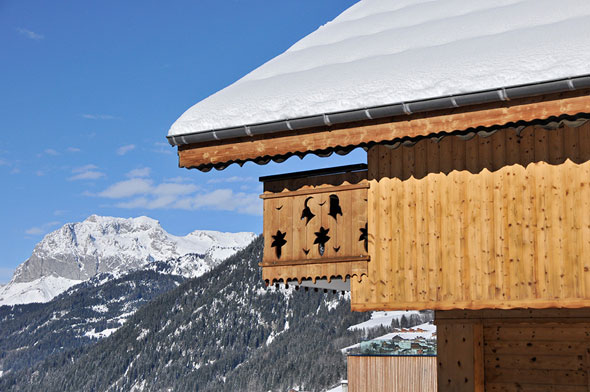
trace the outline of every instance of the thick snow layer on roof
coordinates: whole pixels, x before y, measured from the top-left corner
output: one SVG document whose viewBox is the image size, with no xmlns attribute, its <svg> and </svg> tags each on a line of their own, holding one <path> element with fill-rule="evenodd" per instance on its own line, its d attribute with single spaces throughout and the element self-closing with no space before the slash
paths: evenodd
<svg viewBox="0 0 590 392">
<path fill-rule="evenodd" d="M 590 0 L 362 0 L 325 25 L 295 44 L 285 52 L 261 66 L 233 84 L 191 107 L 172 126 L 169 132 L 171 136 L 361 108 L 563 78 L 588 74 L 590 68 Z"/>
</svg>

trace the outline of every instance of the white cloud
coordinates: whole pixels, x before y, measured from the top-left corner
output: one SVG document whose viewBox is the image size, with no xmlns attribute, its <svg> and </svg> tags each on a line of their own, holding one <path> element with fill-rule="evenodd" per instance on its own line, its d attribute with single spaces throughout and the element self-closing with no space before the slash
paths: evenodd
<svg viewBox="0 0 590 392">
<path fill-rule="evenodd" d="M 145 208 L 152 209 L 168 207 L 177 201 L 181 197 L 188 195 L 196 191 L 199 188 L 193 184 L 164 183 L 154 186 L 152 180 L 140 178 L 132 178 L 114 184 L 96 196 L 113 199 L 124 199 L 136 196 L 137 198 L 117 203 L 116 206 L 122 208 Z"/>
<path fill-rule="evenodd" d="M 68 147 L 67 150 L 69 152 L 80 152 L 81 150 L 79 148 L 75 147 Z"/>
<path fill-rule="evenodd" d="M 240 190 L 245 191 L 256 191 L 259 193 L 263 192 L 262 191 L 261 188 L 262 190 L 261 186 L 251 185 L 247 185 L 245 184 L 240 186 Z"/>
<path fill-rule="evenodd" d="M 11 166 L 11 164 L 7 161 L 3 159 L 0 159 L 0 166 Z"/>
<path fill-rule="evenodd" d="M 122 156 L 123 155 L 132 150 L 135 149 L 136 146 L 133 144 L 128 145 L 122 146 L 117 149 L 117 154 Z"/>
<path fill-rule="evenodd" d="M 114 184 L 109 187 L 105 190 L 99 193 L 98 196 L 106 198 L 116 199 L 125 198 L 133 196 L 138 195 L 149 193 L 152 189 L 152 181 L 147 179 L 133 178 L 133 179 L 122 181 Z"/>
<path fill-rule="evenodd" d="M 19 34 L 20 34 L 26 37 L 27 38 L 34 40 L 40 40 L 44 39 L 44 36 L 43 35 L 27 29 L 22 28 L 18 28 L 17 30 Z"/>
<path fill-rule="evenodd" d="M 156 148 L 152 151 L 154 152 L 167 155 L 174 154 L 175 150 L 174 149 L 169 143 L 161 142 L 157 142 L 153 144 Z"/>
<path fill-rule="evenodd" d="M 165 195 L 153 199 L 149 199 L 145 197 L 140 197 L 129 201 L 117 203 L 115 206 L 121 208 L 140 208 L 153 209 L 168 208 L 177 200 L 177 196 L 173 195 Z"/>
<path fill-rule="evenodd" d="M 149 177 L 152 170 L 148 167 L 145 167 L 141 168 L 133 169 L 126 174 L 126 176 L 130 178 L 145 177 Z"/>
<path fill-rule="evenodd" d="M 144 197 L 140 197 L 130 201 L 117 203 L 115 206 L 121 208 L 133 209 L 136 208 L 146 208 L 149 203 L 148 199 Z"/>
<path fill-rule="evenodd" d="M 88 180 L 93 180 L 101 178 L 106 176 L 104 173 L 96 171 L 85 171 L 87 172 L 80 173 L 75 175 L 68 178 L 69 181 Z"/>
<path fill-rule="evenodd" d="M 116 119 L 116 117 L 112 115 L 106 114 L 82 114 L 81 116 L 86 119 L 97 120 L 111 120 Z"/>
<path fill-rule="evenodd" d="M 218 189 L 211 192 L 195 196 L 190 202 L 190 209 L 200 209 L 209 208 L 217 210 L 234 211 L 245 214 L 258 215 L 262 215 L 262 202 L 259 198 L 258 194 L 253 193 L 235 192 L 230 189 Z M 178 206 L 180 208 L 187 209 L 186 202 L 181 200 Z"/>
<path fill-rule="evenodd" d="M 198 188 L 196 185 L 192 184 L 165 183 L 160 184 L 152 190 L 152 194 L 160 196 L 171 195 L 175 195 L 177 196 L 189 194 L 195 192 Z"/>
<path fill-rule="evenodd" d="M 72 173 L 77 173 L 84 172 L 90 170 L 98 169 L 98 166 L 97 166 L 93 164 L 88 164 L 83 166 L 77 167 L 72 169 Z"/>
<path fill-rule="evenodd" d="M 39 235 L 44 234 L 50 229 L 60 224 L 60 222 L 58 221 L 51 221 L 39 226 L 32 227 L 26 230 L 25 231 L 26 234 L 31 235 Z"/>
<path fill-rule="evenodd" d="M 101 178 L 106 176 L 106 174 L 97 170 L 98 169 L 97 165 L 89 164 L 84 166 L 73 168 L 71 173 L 75 174 L 67 179 L 70 181 L 87 180 L 93 180 Z"/>
<path fill-rule="evenodd" d="M 257 193 L 236 192 L 228 188 L 217 189 L 212 191 L 198 192 L 202 189 L 194 184 L 168 181 L 155 185 L 151 179 L 134 177 L 114 184 L 94 196 L 112 199 L 121 199 L 114 206 L 119 208 L 134 209 L 139 208 L 150 209 L 174 209 L 191 210 L 206 209 L 230 211 L 235 211 L 243 214 L 262 215 L 262 203 Z"/>
<path fill-rule="evenodd" d="M 170 178 L 166 180 L 166 182 L 171 183 L 182 183 L 189 182 L 193 181 L 193 179 L 180 176 L 175 177 L 171 178 Z"/>
<path fill-rule="evenodd" d="M 55 156 L 61 155 L 56 150 L 52 149 L 46 149 L 44 150 L 45 154 Z"/>
<path fill-rule="evenodd" d="M 35 173 L 36 175 L 40 177 L 45 175 L 45 172 L 41 171 L 42 170 L 37 170 Z"/>
<path fill-rule="evenodd" d="M 221 178 L 217 178 L 211 179 L 207 181 L 208 184 L 227 183 L 249 182 L 253 182 L 257 180 L 252 177 L 248 177 L 232 176 L 233 177 Z"/>
</svg>

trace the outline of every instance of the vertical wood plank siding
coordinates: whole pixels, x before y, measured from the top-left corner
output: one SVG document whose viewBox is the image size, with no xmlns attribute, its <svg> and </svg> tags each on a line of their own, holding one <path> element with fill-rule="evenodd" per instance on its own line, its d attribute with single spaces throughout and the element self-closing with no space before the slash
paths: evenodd
<svg viewBox="0 0 590 392">
<path fill-rule="evenodd" d="M 466 141 L 453 135 L 435 142 L 427 138 L 410 147 L 404 146 L 394 149 L 377 145 L 368 151 L 370 189 L 368 193 L 369 261 L 367 278 L 352 284 L 352 310 L 492 308 L 530 307 L 534 308 L 590 306 L 590 122 L 579 127 L 548 130 L 532 125 L 518 133 L 512 129 L 501 130 L 486 138 L 477 136 Z"/>
<path fill-rule="evenodd" d="M 420 392 L 433 392 L 437 391 L 436 357 L 419 356 L 409 357 L 374 356 L 348 356 L 348 392 L 383 392 L 387 391 Z"/>
</svg>

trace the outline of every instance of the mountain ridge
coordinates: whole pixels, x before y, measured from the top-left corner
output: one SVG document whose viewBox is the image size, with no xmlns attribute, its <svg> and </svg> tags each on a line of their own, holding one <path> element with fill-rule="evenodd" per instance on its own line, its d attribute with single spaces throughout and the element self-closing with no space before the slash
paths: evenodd
<svg viewBox="0 0 590 392">
<path fill-rule="evenodd" d="M 162 228 L 157 220 L 144 216 L 133 218 L 121 218 L 92 215 L 81 222 L 69 223 L 46 235 L 35 247 L 30 257 L 17 268 L 11 281 L 0 289 L 0 306 L 36 302 L 46 302 L 67 289 L 98 274 L 107 272 L 119 276 L 123 273 L 141 268 L 149 263 L 181 258 L 189 254 L 201 255 L 198 268 L 184 268 L 180 264 L 175 271 L 191 271 L 189 277 L 194 277 L 194 270 L 203 273 L 250 243 L 257 235 L 248 232 L 228 233 L 204 230 L 196 230 L 184 236 L 176 236 L 168 233 Z"/>
</svg>

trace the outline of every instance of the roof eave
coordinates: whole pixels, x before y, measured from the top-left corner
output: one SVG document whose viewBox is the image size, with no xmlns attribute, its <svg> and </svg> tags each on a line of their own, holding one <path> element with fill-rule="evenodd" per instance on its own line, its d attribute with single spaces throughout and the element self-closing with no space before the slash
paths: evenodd
<svg viewBox="0 0 590 392">
<path fill-rule="evenodd" d="M 590 74 L 554 80 L 510 86 L 462 94 L 444 96 L 432 98 L 357 109 L 262 123 L 250 124 L 234 127 L 204 131 L 181 135 L 167 136 L 169 143 L 173 146 L 178 146 L 246 137 L 251 137 L 282 132 L 350 123 L 361 121 L 400 117 L 418 113 L 424 113 L 442 110 L 538 96 L 590 88 Z"/>
</svg>

